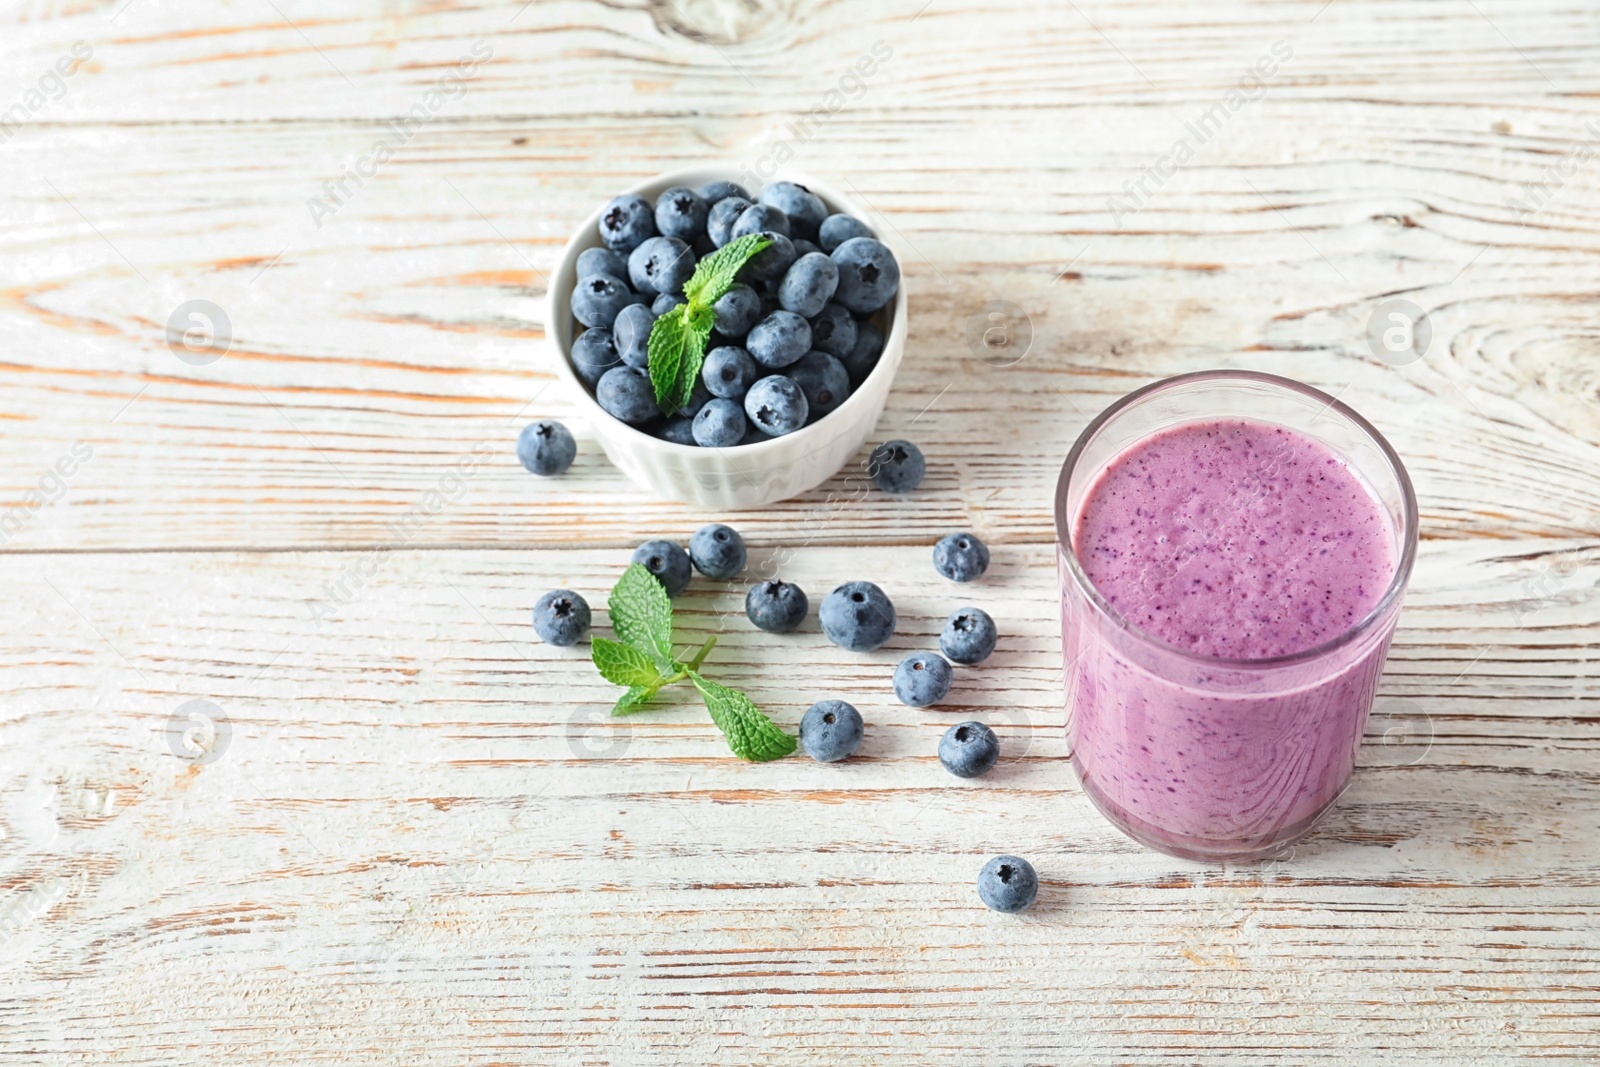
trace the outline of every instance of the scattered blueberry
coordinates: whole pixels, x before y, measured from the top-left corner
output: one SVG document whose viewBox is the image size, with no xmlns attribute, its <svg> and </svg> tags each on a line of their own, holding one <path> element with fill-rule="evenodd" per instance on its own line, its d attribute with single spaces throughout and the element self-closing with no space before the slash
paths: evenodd
<svg viewBox="0 0 1600 1067">
<path fill-rule="evenodd" d="M 639 425 L 649 422 L 660 414 L 651 380 L 646 370 L 625 365 L 607 370 L 600 379 L 596 388 L 596 398 L 601 407 L 615 418 L 631 425 Z"/>
<path fill-rule="evenodd" d="M 570 590 L 558 589 L 544 594 L 533 607 L 532 618 L 536 634 L 547 643 L 563 647 L 575 644 L 591 626 L 591 610 L 582 596 Z"/>
<path fill-rule="evenodd" d="M 865 730 L 862 718 L 855 706 L 841 700 L 830 699 L 817 702 L 803 715 L 799 729 L 799 745 L 806 753 L 818 762 L 837 762 L 845 759 L 857 752 Z"/>
<path fill-rule="evenodd" d="M 933 564 L 940 574 L 953 581 L 965 583 L 981 577 L 989 565 L 990 555 L 988 548 L 980 539 L 968 532 L 956 532 L 941 538 L 933 548 Z"/>
<path fill-rule="evenodd" d="M 744 348 L 733 346 L 722 346 L 713 349 L 708 353 L 702 366 L 702 382 L 712 395 L 719 398 L 736 399 L 742 398 L 760 374 L 756 363 Z"/>
<path fill-rule="evenodd" d="M 787 238 L 791 236 L 790 222 L 787 216 L 780 210 L 772 206 L 758 203 L 744 210 L 729 230 L 729 240 L 756 233 L 773 232 Z"/>
<path fill-rule="evenodd" d="M 880 357 L 884 344 L 883 330 L 875 323 L 869 320 L 856 322 L 857 334 L 855 345 L 848 355 L 840 357 L 849 374 L 852 386 L 858 388 L 871 372 Z"/>
<path fill-rule="evenodd" d="M 841 359 L 852 353 L 857 339 L 858 330 L 855 320 L 847 310 L 837 303 L 829 303 L 809 320 L 812 331 L 812 347 Z"/>
<path fill-rule="evenodd" d="M 517 444 L 517 455 L 522 464 L 528 471 L 541 476 L 554 476 L 566 472 L 576 456 L 576 443 L 572 434 L 562 423 L 550 420 L 541 420 L 530 424 L 520 433 Z"/>
<path fill-rule="evenodd" d="M 679 415 L 664 420 L 654 431 L 655 436 L 672 443 L 689 446 L 698 446 L 693 434 L 693 420 L 687 416 Z"/>
<path fill-rule="evenodd" d="M 611 331 L 604 328 L 594 328 L 586 330 L 574 340 L 571 352 L 571 362 L 580 380 L 591 387 L 595 386 L 606 372 L 618 366 L 621 362 Z"/>
<path fill-rule="evenodd" d="M 707 233 L 712 243 L 719 248 L 727 244 L 735 236 L 732 231 L 744 211 L 753 205 L 747 197 L 733 195 L 713 202 L 708 214 L 707 223 Z"/>
<path fill-rule="evenodd" d="M 737 339 L 744 338 L 762 316 L 760 296 L 748 285 L 736 283 L 721 297 L 712 304 L 716 330 L 726 338 Z"/>
<path fill-rule="evenodd" d="M 633 302 L 634 295 L 623 280 L 604 274 L 595 274 L 584 279 L 574 286 L 570 300 L 571 309 L 575 318 L 586 327 L 610 328 L 619 313 Z"/>
<path fill-rule="evenodd" d="M 730 197 L 749 199 L 749 195 L 745 188 L 734 182 L 723 180 L 708 182 L 698 190 L 699 195 L 709 204 L 713 204 Z"/>
<path fill-rule="evenodd" d="M 824 600 L 819 611 L 819 617 L 824 634 L 837 646 L 853 651 L 871 651 L 880 647 L 892 636 L 896 621 L 894 607 L 882 589 L 872 582 L 856 581 L 839 585 Z"/>
<path fill-rule="evenodd" d="M 775 370 L 786 367 L 802 358 L 812 347 L 812 328 L 805 319 L 791 312 L 781 309 L 772 312 L 751 328 L 746 338 L 744 347 L 755 360 L 764 367 Z"/>
<path fill-rule="evenodd" d="M 744 410 L 751 423 L 769 437 L 778 437 L 794 432 L 805 425 L 808 415 L 808 401 L 796 382 L 784 375 L 771 375 L 755 382 L 746 394 L 744 400 Z"/>
<path fill-rule="evenodd" d="M 748 260 L 740 272 L 741 277 L 761 282 L 773 282 L 781 278 L 795 262 L 798 254 L 789 238 L 775 231 L 762 231 L 762 235 L 772 242 Z"/>
<path fill-rule="evenodd" d="M 879 241 L 866 237 L 858 237 L 845 241 L 830 253 L 841 273 L 835 299 L 851 311 L 866 313 L 878 310 L 891 300 L 899 287 L 900 269 L 891 251 Z"/>
<path fill-rule="evenodd" d="M 807 319 L 817 316 L 828 303 L 837 287 L 839 275 L 837 266 L 831 258 L 819 252 L 813 252 L 796 259 L 783 276 L 778 289 L 779 302 L 783 308 Z"/>
<path fill-rule="evenodd" d="M 656 295 L 650 306 L 653 313 L 658 317 L 665 314 L 674 308 L 687 302 L 682 296 L 666 293 Z"/>
<path fill-rule="evenodd" d="M 693 418 L 693 434 L 695 442 L 702 447 L 723 448 L 736 446 L 742 439 L 747 428 L 746 414 L 737 400 L 716 398 L 706 403 Z"/>
<path fill-rule="evenodd" d="M 629 253 L 644 241 L 655 235 L 654 209 L 648 200 L 636 194 L 625 194 L 613 198 L 602 212 L 599 222 L 599 231 L 602 239 L 609 249 L 625 254 Z"/>
<path fill-rule="evenodd" d="M 695 568 L 708 578 L 723 580 L 734 577 L 743 570 L 747 559 L 747 552 L 741 537 L 734 529 L 722 524 L 708 524 L 703 526 L 691 537 L 688 548 L 689 555 Z"/>
<path fill-rule="evenodd" d="M 893 674 L 893 685 L 897 698 L 910 707 L 926 707 L 938 702 L 948 695 L 952 681 L 952 671 L 948 663 L 939 655 L 932 653 L 915 653 L 902 660 Z"/>
<path fill-rule="evenodd" d="M 640 563 L 661 582 L 669 597 L 676 597 L 688 585 L 691 575 L 691 561 L 684 549 L 676 543 L 668 540 L 658 539 L 645 542 L 636 549 L 631 562 Z"/>
<path fill-rule="evenodd" d="M 581 253 L 576 261 L 576 272 L 579 280 L 598 274 L 603 274 L 618 278 L 624 278 L 628 275 L 626 258 L 611 249 L 602 247 L 592 247 Z"/>
<path fill-rule="evenodd" d="M 886 442 L 876 447 L 869 458 L 868 473 L 879 488 L 890 493 L 906 493 L 916 489 L 921 482 L 925 473 L 925 460 L 919 448 L 910 442 L 896 439 Z"/>
<path fill-rule="evenodd" d="M 746 615 L 758 629 L 773 633 L 785 633 L 793 631 L 804 621 L 809 609 L 809 602 L 804 592 L 797 585 L 779 580 L 770 580 L 756 583 L 747 593 L 745 604 Z"/>
<path fill-rule="evenodd" d="M 629 258 L 629 275 L 635 289 L 644 294 L 666 293 L 681 297 L 684 285 L 692 276 L 696 261 L 693 253 L 684 241 L 671 237 L 651 237 L 634 249 Z"/>
<path fill-rule="evenodd" d="M 990 909 L 1004 913 L 1014 913 L 1024 910 L 1032 904 L 1037 897 L 1038 881 L 1035 870 L 1027 860 L 1011 855 L 1001 855 L 989 860 L 978 874 L 977 886 L 980 898 Z"/>
<path fill-rule="evenodd" d="M 786 181 L 779 181 L 765 187 L 758 196 L 759 204 L 772 206 L 783 212 L 790 221 L 791 236 L 812 239 L 817 236 L 819 226 L 829 214 L 822 200 L 803 185 Z"/>
<path fill-rule="evenodd" d="M 648 367 L 648 339 L 657 316 L 650 308 L 642 304 L 632 304 L 622 309 L 612 326 L 612 336 L 618 355 L 626 364 L 643 369 Z"/>
<path fill-rule="evenodd" d="M 970 665 L 983 661 L 994 651 L 997 641 L 997 630 L 994 622 L 987 612 L 975 607 L 963 607 L 950 614 L 940 637 L 940 647 L 946 657 L 957 664 Z"/>
<path fill-rule="evenodd" d="M 850 395 L 849 376 L 842 363 L 833 356 L 821 351 L 813 350 L 786 370 L 787 376 L 794 380 L 806 397 L 808 409 L 808 418 L 813 421 L 834 411 Z"/>
<path fill-rule="evenodd" d="M 844 214 L 832 214 L 823 221 L 819 229 L 818 241 L 823 251 L 830 253 L 846 241 L 858 237 L 872 237 L 872 232 L 864 223 L 852 216 Z"/>
<path fill-rule="evenodd" d="M 677 238 L 685 242 L 690 242 L 698 235 L 704 232 L 710 205 L 696 191 L 683 187 L 675 187 L 665 191 L 658 197 L 655 207 L 655 220 L 657 231 L 664 236 Z"/>
<path fill-rule="evenodd" d="M 938 751 L 940 761 L 947 771 L 959 777 L 970 778 L 981 776 L 993 767 L 999 757 L 1000 747 L 998 738 L 988 726 L 980 722 L 968 721 L 950 727 L 940 740 Z"/>
</svg>

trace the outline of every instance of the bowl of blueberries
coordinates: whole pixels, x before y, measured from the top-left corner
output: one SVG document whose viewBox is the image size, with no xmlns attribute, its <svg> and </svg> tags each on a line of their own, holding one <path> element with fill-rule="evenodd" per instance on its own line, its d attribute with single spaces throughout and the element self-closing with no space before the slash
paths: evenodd
<svg viewBox="0 0 1600 1067">
<path fill-rule="evenodd" d="M 905 343 L 908 307 L 898 262 L 847 197 L 806 176 L 786 172 L 762 187 L 743 182 L 733 164 L 674 170 L 637 185 L 600 207 L 568 242 L 551 279 L 546 320 L 558 367 L 607 457 L 639 485 L 654 494 L 713 509 L 752 508 L 800 494 L 826 481 L 859 451 L 882 413 Z M 668 349 L 669 360 L 650 353 L 690 331 L 681 323 L 698 323 L 702 334 L 697 343 Z M 678 390 L 661 399 L 661 367 L 668 363 L 682 371 Z M 759 247 L 749 258 L 729 254 Z"/>
</svg>

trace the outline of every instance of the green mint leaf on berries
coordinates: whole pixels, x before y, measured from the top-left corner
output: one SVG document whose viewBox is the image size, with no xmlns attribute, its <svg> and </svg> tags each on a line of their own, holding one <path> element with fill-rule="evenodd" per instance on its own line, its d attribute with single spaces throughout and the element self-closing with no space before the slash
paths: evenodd
<svg viewBox="0 0 1600 1067">
<path fill-rule="evenodd" d="M 648 367 L 658 406 L 665 415 L 672 416 L 685 409 L 700 373 L 715 318 L 712 306 L 735 284 L 738 273 L 750 259 L 773 243 L 762 234 L 749 234 L 732 241 L 699 261 L 691 278 L 685 286 L 685 302 L 657 318 L 647 342 Z"/>
<path fill-rule="evenodd" d="M 795 739 L 781 730 L 743 693 L 711 681 L 691 671 L 689 676 L 699 691 L 714 722 L 725 736 L 732 751 L 741 758 L 756 762 L 765 762 L 781 758 L 794 752 L 797 746 Z"/>
<path fill-rule="evenodd" d="M 711 681 L 698 672 L 717 641 L 715 636 L 708 637 L 686 664 L 674 658 L 671 602 L 662 584 L 640 563 L 631 564 L 612 590 L 608 606 L 612 626 L 620 641 L 596 637 L 591 640 L 591 658 L 602 677 L 627 689 L 613 705 L 613 716 L 636 714 L 664 688 L 687 679 L 699 690 L 714 723 L 721 730 L 734 754 L 749 761 L 765 762 L 794 753 L 798 743 L 769 719 L 744 693 Z"/>
<path fill-rule="evenodd" d="M 613 629 L 622 642 L 649 657 L 661 671 L 673 669 L 672 607 L 666 592 L 660 583 L 642 564 L 634 563 L 629 566 L 612 590 L 608 608 Z"/>
</svg>

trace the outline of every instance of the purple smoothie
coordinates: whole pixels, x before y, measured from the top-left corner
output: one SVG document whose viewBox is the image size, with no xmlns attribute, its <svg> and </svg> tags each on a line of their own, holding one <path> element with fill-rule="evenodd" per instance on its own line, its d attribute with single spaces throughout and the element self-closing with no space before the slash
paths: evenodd
<svg viewBox="0 0 1600 1067">
<path fill-rule="evenodd" d="M 1379 605 L 1396 573 L 1396 533 L 1388 512 L 1362 478 L 1325 445 L 1292 429 L 1254 421 L 1230 419 L 1179 424 L 1144 437 L 1113 458 L 1086 490 L 1073 527 L 1074 554 L 1112 614 L 1079 597 L 1063 597 L 1070 727 L 1075 762 L 1086 791 L 1112 820 L 1143 842 L 1188 856 L 1239 855 L 1267 850 L 1304 832 L 1327 809 L 1348 780 L 1392 632 L 1392 622 L 1322 655 L 1270 664 L 1253 662 L 1303 653 L 1351 631 Z"/>
</svg>

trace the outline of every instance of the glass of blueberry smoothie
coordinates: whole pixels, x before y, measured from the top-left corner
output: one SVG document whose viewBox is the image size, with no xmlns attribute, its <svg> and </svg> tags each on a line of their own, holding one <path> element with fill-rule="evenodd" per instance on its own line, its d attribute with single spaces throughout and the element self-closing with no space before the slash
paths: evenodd
<svg viewBox="0 0 1600 1067">
<path fill-rule="evenodd" d="M 1167 379 L 1127 395 L 1096 418 L 1078 438 L 1060 474 L 1056 502 L 1068 734 L 1076 770 L 1085 792 L 1113 824 L 1144 845 L 1185 858 L 1238 860 L 1272 855 L 1305 835 L 1331 807 L 1349 780 L 1415 557 L 1418 517 L 1414 492 L 1400 458 L 1372 425 L 1331 396 L 1286 378 L 1244 371 L 1212 371 Z"/>
</svg>

